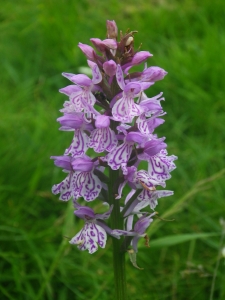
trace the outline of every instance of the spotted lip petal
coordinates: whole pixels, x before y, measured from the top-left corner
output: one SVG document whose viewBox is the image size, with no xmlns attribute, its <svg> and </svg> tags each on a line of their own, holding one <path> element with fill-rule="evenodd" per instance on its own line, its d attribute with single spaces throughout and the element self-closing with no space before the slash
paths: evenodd
<svg viewBox="0 0 225 300">
<path fill-rule="evenodd" d="M 98 128 L 92 131 L 90 137 L 89 143 L 88 145 L 89 147 L 94 149 L 96 151 L 94 152 L 100 153 L 106 150 L 106 151 L 110 152 L 117 146 L 117 142 L 118 142 L 114 131 L 109 128 L 105 127 L 107 128 Z"/>
<path fill-rule="evenodd" d="M 59 199 L 63 201 L 68 201 L 72 196 L 71 178 L 71 174 L 69 174 L 61 183 L 57 184 L 52 187 L 52 193 L 55 195 L 60 193 L 60 195 Z"/>
<path fill-rule="evenodd" d="M 165 197 L 173 195 L 173 191 L 162 190 L 158 190 L 154 191 L 143 190 L 142 193 L 139 194 L 137 198 L 138 202 L 139 203 L 135 206 L 134 211 L 140 212 L 140 210 L 148 206 L 148 204 L 153 211 L 158 204 L 157 198 L 158 199 L 162 197 Z"/>
<path fill-rule="evenodd" d="M 109 153 L 107 154 L 106 159 L 108 163 L 109 166 L 114 170 L 115 170 L 119 169 L 122 163 L 127 163 L 127 162 L 129 159 L 132 151 L 133 145 L 133 143 L 129 143 L 125 142 L 119 146 L 115 148 Z"/>
<path fill-rule="evenodd" d="M 138 116 L 144 112 L 144 109 L 134 102 L 134 97 L 138 95 L 140 93 L 141 89 L 141 84 L 134 82 L 129 82 L 126 86 L 125 84 L 123 76 L 123 72 L 121 66 L 117 64 L 117 69 L 116 74 L 117 82 L 120 87 L 123 91 L 122 97 L 118 99 L 115 103 L 112 108 L 112 112 L 113 118 L 115 121 L 119 121 L 124 123 L 128 123 L 132 122 L 133 117 Z"/>
<path fill-rule="evenodd" d="M 81 156 L 85 154 L 88 148 L 89 138 L 85 132 L 79 129 L 75 129 L 77 130 L 74 130 L 74 136 L 71 145 L 66 149 L 64 154 L 67 155 L 71 155 L 73 158 Z"/>
<path fill-rule="evenodd" d="M 165 114 L 166 113 L 157 113 L 159 114 L 154 114 L 151 118 L 147 119 L 146 118 L 145 114 L 140 115 L 136 121 L 137 126 L 140 132 L 145 135 L 151 135 L 156 127 L 157 127 L 165 122 L 165 120 L 156 117 L 160 115 L 161 116 Z"/>
<path fill-rule="evenodd" d="M 76 244 L 79 249 L 83 251 L 86 250 L 91 254 L 97 251 L 99 245 L 101 248 L 105 248 L 107 237 L 107 235 L 104 229 L 100 226 L 96 224 L 92 223 L 86 223 L 81 231 L 76 234 L 70 241 L 70 244 Z"/>
<path fill-rule="evenodd" d="M 74 175 L 72 183 L 73 187 L 73 195 L 75 199 L 82 197 L 87 201 L 92 201 L 97 198 L 101 190 L 102 186 L 102 184 L 98 177 L 91 172 L 81 172 L 77 171 L 76 173 L 75 171 L 75 177 Z"/>
<path fill-rule="evenodd" d="M 135 103 L 131 94 L 127 95 L 124 92 L 123 95 L 119 100 L 117 100 L 112 109 L 113 120 L 118 121 L 125 123 L 131 123 L 133 119 L 133 117 L 141 115 L 144 111 L 144 110 L 142 107 Z"/>
</svg>

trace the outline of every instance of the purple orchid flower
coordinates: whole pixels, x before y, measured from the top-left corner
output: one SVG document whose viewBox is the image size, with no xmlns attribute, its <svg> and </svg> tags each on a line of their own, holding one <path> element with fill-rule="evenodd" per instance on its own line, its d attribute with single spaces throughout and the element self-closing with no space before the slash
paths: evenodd
<svg viewBox="0 0 225 300">
<path fill-rule="evenodd" d="M 152 215 L 153 217 L 156 213 L 155 212 L 146 217 L 146 215 L 142 216 L 136 223 L 135 222 L 134 229 L 130 231 L 122 230 L 117 230 L 117 229 L 112 231 L 112 234 L 120 236 L 122 235 L 125 236 L 132 236 L 134 237 L 131 242 L 131 245 L 135 252 L 138 252 L 137 245 L 139 239 L 146 236 L 146 234 L 145 232 L 152 222 L 153 220 Z"/>
<path fill-rule="evenodd" d="M 92 148 L 98 153 L 105 151 L 111 152 L 117 145 L 118 141 L 114 131 L 110 129 L 110 118 L 104 115 L 100 115 L 96 117 L 95 123 L 96 129 L 94 129 L 91 133 L 89 143 L 89 147 Z"/>
<path fill-rule="evenodd" d="M 94 169 L 97 163 L 92 161 L 88 156 L 84 155 L 82 157 L 74 158 L 66 156 L 61 156 L 57 157 L 53 156 L 52 159 L 55 159 L 55 164 L 60 167 L 61 167 L 65 170 L 69 171 L 69 175 L 60 183 L 53 186 L 52 190 L 53 194 L 60 194 L 60 200 L 67 201 L 72 197 L 75 199 L 82 197 L 87 201 L 92 201 L 97 198 L 102 188 L 102 184 L 99 178 L 94 173 Z"/>
<path fill-rule="evenodd" d="M 145 114 L 140 115 L 137 119 L 136 122 L 138 128 L 141 133 L 150 136 L 148 137 L 152 137 L 152 132 L 153 134 L 154 129 L 165 122 L 165 120 L 157 117 L 161 116 L 160 117 L 167 114 L 161 111 L 157 113 L 156 113 L 151 117 L 147 119 L 146 118 Z"/>
<path fill-rule="evenodd" d="M 59 129 L 61 130 L 68 131 L 74 130 L 74 136 L 71 144 L 68 149 L 65 150 L 64 154 L 67 155 L 71 154 L 73 158 L 74 157 L 78 157 L 81 156 L 86 153 L 87 149 L 88 149 L 89 137 L 85 132 L 86 131 L 91 131 L 93 128 L 92 124 L 86 119 L 84 114 L 82 113 L 66 113 L 61 117 L 56 120 L 63 126 Z"/>
<path fill-rule="evenodd" d="M 123 76 L 122 68 L 118 65 L 117 64 L 117 69 L 116 76 L 118 84 L 123 91 L 123 94 L 121 98 L 117 100 L 112 109 L 113 120 L 118 121 L 120 121 L 124 123 L 128 123 L 132 122 L 133 118 L 133 117 L 138 116 L 144 112 L 144 109 L 134 102 L 134 98 L 138 96 L 142 89 L 142 85 L 140 83 L 134 82 L 128 83 L 126 86 L 125 84 Z"/>
<path fill-rule="evenodd" d="M 177 159 L 177 156 L 173 155 L 169 156 L 166 154 L 168 154 L 166 150 L 164 149 L 157 154 L 156 155 L 147 157 L 148 165 L 148 172 L 150 176 L 156 180 L 163 181 L 167 180 L 171 178 L 170 172 L 172 172 L 176 167 L 173 161 Z"/>
<path fill-rule="evenodd" d="M 78 248 L 83 251 L 86 250 L 91 254 L 97 251 L 99 246 L 104 249 L 106 244 L 107 236 L 106 232 L 111 233 L 112 231 L 106 224 L 101 221 L 109 218 L 112 210 L 113 206 L 106 212 L 102 214 L 95 214 L 93 210 L 89 207 L 80 206 L 77 202 L 76 207 L 78 208 L 74 213 L 77 217 L 81 218 L 86 222 L 83 228 L 70 240 L 70 244 L 76 244 Z"/>
<path fill-rule="evenodd" d="M 127 163 L 130 157 L 133 147 L 135 143 L 141 144 L 145 139 L 146 137 L 142 134 L 138 132 L 131 132 L 127 133 L 122 144 L 116 147 L 109 153 L 107 155 L 104 159 L 113 170 L 117 170 L 118 169 L 122 166 Z"/>
<path fill-rule="evenodd" d="M 92 70 L 93 77 L 92 81 L 87 75 L 81 74 L 76 75 L 69 73 L 63 73 L 63 76 L 67 78 L 71 81 L 77 85 L 75 86 L 68 86 L 64 88 L 59 90 L 60 92 L 65 94 L 69 96 L 70 100 L 64 103 L 64 108 L 60 111 L 65 113 L 74 112 L 79 112 L 84 111 L 88 113 L 92 113 L 98 115 L 99 113 L 94 109 L 94 105 L 96 101 L 96 99 L 92 92 L 93 87 L 102 81 L 102 76 L 100 71 L 96 63 L 89 61 L 88 62 Z"/>
<path fill-rule="evenodd" d="M 124 182 L 122 182 L 119 186 L 118 191 L 118 195 L 115 199 L 121 199 L 123 189 L 127 183 L 134 191 L 138 189 L 149 190 L 154 189 L 155 186 L 160 185 L 164 187 L 165 185 L 163 181 L 157 181 L 153 178 L 151 178 L 151 177 L 147 171 L 143 170 L 139 170 L 134 166 L 128 167 L 124 164 L 123 163 L 122 168 L 122 169 L 124 177 Z"/>
</svg>

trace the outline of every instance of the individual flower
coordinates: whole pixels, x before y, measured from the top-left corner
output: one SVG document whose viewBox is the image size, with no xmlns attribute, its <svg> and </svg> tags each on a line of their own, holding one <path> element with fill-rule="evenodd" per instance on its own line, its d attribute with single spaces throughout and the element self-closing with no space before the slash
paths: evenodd
<svg viewBox="0 0 225 300">
<path fill-rule="evenodd" d="M 152 84 L 156 81 L 161 80 L 164 78 L 167 73 L 166 71 L 161 68 L 155 66 L 151 66 L 153 67 L 146 68 L 141 72 L 136 72 L 128 74 L 125 78 L 125 82 L 135 81 L 146 82 L 151 82 Z"/>
<path fill-rule="evenodd" d="M 127 163 L 130 157 L 133 147 L 135 143 L 142 143 L 146 137 L 141 134 L 142 133 L 136 132 L 131 132 L 127 133 L 122 144 L 116 147 L 109 153 L 107 155 L 104 159 L 113 170 L 115 170 L 119 169 L 122 165 Z"/>
<path fill-rule="evenodd" d="M 83 197 L 87 201 L 92 201 L 97 198 L 102 188 L 102 184 L 99 178 L 94 174 L 94 170 L 97 162 L 93 162 L 88 156 L 84 155 L 84 156 L 76 158 L 75 159 L 67 156 L 52 157 L 50 158 L 55 159 L 55 164 L 60 167 L 69 172 L 69 175 L 60 183 L 53 186 L 52 190 L 53 194 L 60 194 L 60 200 L 67 201 L 72 197 L 76 199 Z"/>
<path fill-rule="evenodd" d="M 134 191 L 138 189 L 145 191 L 145 190 L 149 190 L 154 189 L 155 186 L 160 185 L 164 187 L 165 185 L 163 181 L 157 181 L 150 176 L 147 171 L 143 170 L 139 170 L 134 166 L 128 167 L 124 164 L 123 166 L 122 164 L 122 169 L 124 177 L 124 181 L 119 185 L 118 191 L 118 195 L 115 199 L 121 199 L 123 189 L 127 183 Z"/>
<path fill-rule="evenodd" d="M 120 236 L 122 235 L 124 236 L 128 236 L 133 237 L 131 241 L 131 245 L 134 251 L 137 252 L 138 252 L 137 245 L 139 239 L 146 236 L 146 234 L 145 232 L 152 222 L 153 220 L 152 216 L 156 215 L 155 214 L 155 212 L 147 216 L 146 215 L 142 216 L 136 223 L 135 222 L 134 229 L 130 231 L 122 230 L 114 230 L 113 229 L 112 234 Z"/>
<path fill-rule="evenodd" d="M 147 119 L 144 113 L 137 118 L 136 123 L 138 128 L 141 133 L 149 136 L 150 138 L 152 134 L 154 130 L 154 129 L 165 122 L 166 121 L 158 117 L 161 116 L 165 115 L 165 113 L 161 111 L 157 112 L 159 113 L 156 113 L 151 117 Z"/>
<path fill-rule="evenodd" d="M 113 150 L 117 145 L 117 139 L 115 133 L 110 127 L 110 118 L 104 115 L 100 115 L 96 117 L 95 124 L 96 129 L 94 129 L 91 133 L 88 146 L 92 148 L 98 153 L 105 151 L 105 150 L 109 152 Z"/>
<path fill-rule="evenodd" d="M 61 130 L 68 131 L 74 130 L 74 136 L 71 144 L 68 149 L 66 149 L 64 154 L 67 155 L 71 154 L 73 158 L 74 157 L 78 157 L 81 156 L 86 153 L 87 149 L 88 149 L 89 137 L 85 132 L 86 131 L 91 131 L 93 128 L 92 124 L 86 119 L 84 114 L 82 113 L 66 113 L 61 117 L 56 120 L 63 126 L 59 129 Z"/>
<path fill-rule="evenodd" d="M 113 104 L 112 110 L 113 120 L 118 121 L 125 123 L 129 123 L 133 121 L 133 117 L 138 116 L 144 112 L 144 109 L 134 102 L 134 98 L 139 94 L 142 89 L 142 87 L 140 83 L 134 82 L 128 83 L 126 86 L 125 84 L 121 67 L 118 64 L 117 69 L 116 76 L 118 84 L 123 91 L 122 97 L 118 99 L 114 105 Z"/>
<path fill-rule="evenodd" d="M 73 213 L 78 217 L 84 219 L 85 223 L 84 227 L 70 240 L 70 244 L 76 244 L 79 249 L 83 251 L 86 250 L 91 254 L 97 251 L 98 247 L 105 248 L 107 237 L 106 230 L 109 234 L 112 230 L 105 224 L 104 224 L 102 220 L 108 219 L 111 213 L 113 207 L 112 205 L 107 212 L 103 214 L 95 214 L 93 210 L 89 207 L 79 206 L 77 210 Z"/>
<path fill-rule="evenodd" d="M 173 161 L 177 159 L 177 156 L 173 155 L 169 156 L 166 154 L 168 154 L 166 150 L 164 149 L 157 154 L 152 156 L 146 157 L 146 158 L 148 162 L 148 172 L 150 176 L 156 180 L 163 181 L 167 180 L 171 178 L 170 172 L 172 172 L 176 167 Z"/>
<path fill-rule="evenodd" d="M 94 108 L 94 106 L 96 99 L 92 92 L 94 85 L 96 85 L 102 81 L 102 76 L 97 64 L 93 63 L 94 62 L 89 61 L 89 65 L 92 69 L 93 79 L 91 80 L 87 75 L 81 74 L 76 75 L 69 73 L 63 73 L 63 76 L 67 78 L 71 81 L 77 85 L 73 86 L 68 86 L 59 90 L 60 92 L 65 94 L 69 96 L 70 101 L 66 101 L 64 104 L 64 108 L 60 111 L 65 113 L 76 112 L 81 112 L 83 111 L 89 113 L 99 114 Z"/>
</svg>

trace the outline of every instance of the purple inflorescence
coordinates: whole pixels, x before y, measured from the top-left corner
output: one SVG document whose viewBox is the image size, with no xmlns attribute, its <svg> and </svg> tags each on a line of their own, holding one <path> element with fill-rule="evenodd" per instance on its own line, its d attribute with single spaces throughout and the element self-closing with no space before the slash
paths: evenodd
<svg viewBox="0 0 225 300">
<path fill-rule="evenodd" d="M 60 183 L 53 186 L 52 190 L 53 194 L 60 194 L 59 199 L 65 201 L 72 199 L 75 209 L 75 215 L 84 220 L 85 226 L 71 239 L 70 244 L 76 244 L 80 250 L 87 250 L 93 254 L 100 247 L 105 248 L 108 233 L 115 238 L 129 237 L 129 243 L 135 252 L 137 252 L 137 243 L 140 237 L 146 236 L 146 230 L 150 225 L 156 212 L 150 213 L 157 206 L 159 198 L 173 195 L 172 191 L 156 189 L 167 186 L 165 182 L 171 177 L 170 172 L 175 169 L 174 160 L 178 158 L 174 155 L 168 156 L 166 148 L 165 137 L 158 138 L 154 131 L 159 126 L 165 122 L 161 117 L 165 115 L 161 105 L 162 93 L 150 98 L 144 92 L 157 81 L 163 79 L 167 72 L 159 67 L 153 66 L 147 68 L 147 60 L 153 55 L 147 51 L 134 51 L 134 31 L 129 32 L 124 35 L 120 34 L 120 40 L 118 40 L 118 31 L 115 21 L 107 21 L 107 39 L 103 40 L 92 38 L 91 42 L 94 48 L 80 42 L 78 46 L 87 58 L 87 62 L 92 72 L 92 79 L 84 74 L 62 73 L 65 77 L 73 83 L 59 90 L 68 97 L 61 110 L 63 115 L 56 120 L 61 124 L 60 130 L 73 132 L 73 140 L 62 156 L 52 156 L 55 165 L 62 168 L 67 174 L 66 178 Z M 79 204 L 80 198 L 84 200 L 86 204 L 96 199 L 107 201 L 108 184 L 112 184 L 116 192 L 113 196 L 115 201 L 119 201 L 121 209 L 121 215 L 124 219 L 124 228 L 110 228 L 107 223 L 113 210 L 113 205 L 110 205 L 109 210 L 102 214 L 96 214 L 91 207 Z M 118 175 L 117 182 L 110 182 L 108 176 L 110 169 Z M 132 66 L 139 66 L 144 63 L 143 71 L 132 71 Z M 141 169 L 144 160 L 147 167 L 146 170 Z M 126 187 L 126 194 L 122 193 Z"/>
</svg>

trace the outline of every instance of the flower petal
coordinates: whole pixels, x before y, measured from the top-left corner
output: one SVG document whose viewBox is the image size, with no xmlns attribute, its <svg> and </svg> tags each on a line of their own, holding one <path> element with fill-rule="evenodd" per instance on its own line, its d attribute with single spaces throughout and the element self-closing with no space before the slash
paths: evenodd
<svg viewBox="0 0 225 300">
<path fill-rule="evenodd" d="M 109 153 L 107 154 L 106 159 L 108 163 L 109 166 L 114 170 L 115 170 L 119 169 L 122 163 L 126 163 L 129 159 L 132 151 L 133 145 L 133 143 L 126 143 L 126 142 L 115 148 Z"/>
<path fill-rule="evenodd" d="M 75 172 L 75 176 L 73 178 L 73 195 L 77 200 L 79 197 L 83 197 L 86 201 L 92 201 L 97 198 L 101 190 L 102 186 L 101 182 L 97 176 L 92 173 L 94 172 L 77 172 L 79 171 Z"/>
<path fill-rule="evenodd" d="M 100 226 L 96 224 L 92 223 L 86 223 L 83 229 L 79 232 L 71 239 L 70 243 L 73 244 L 77 244 L 79 249 L 83 251 L 84 250 L 88 250 L 90 254 L 91 254 L 97 251 L 98 247 L 98 245 L 102 248 L 104 248 L 106 244 L 107 236 L 107 235 L 104 229 Z"/>
<path fill-rule="evenodd" d="M 68 201 L 72 196 L 71 179 L 71 174 L 69 174 L 61 183 L 57 184 L 52 187 L 52 193 L 55 194 L 55 195 L 60 193 L 60 195 L 59 199 L 64 201 Z"/>
<path fill-rule="evenodd" d="M 93 130 L 90 136 L 90 138 L 89 147 L 93 148 L 95 151 L 95 152 L 99 153 L 105 151 L 105 150 L 109 152 L 113 150 L 117 145 L 117 141 L 118 142 L 115 134 L 114 131 L 109 128 L 98 128 L 94 130 Z"/>
<path fill-rule="evenodd" d="M 71 154 L 73 158 L 74 157 L 82 156 L 87 151 L 88 147 L 89 138 L 85 132 L 79 129 L 75 129 L 77 130 L 74 130 L 74 136 L 71 144 L 68 149 L 66 149 L 64 154 L 67 155 Z"/>
</svg>

